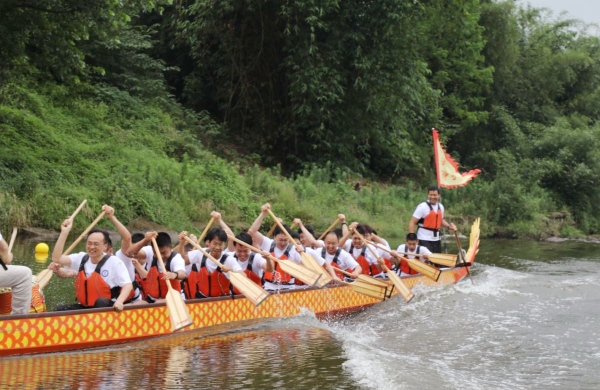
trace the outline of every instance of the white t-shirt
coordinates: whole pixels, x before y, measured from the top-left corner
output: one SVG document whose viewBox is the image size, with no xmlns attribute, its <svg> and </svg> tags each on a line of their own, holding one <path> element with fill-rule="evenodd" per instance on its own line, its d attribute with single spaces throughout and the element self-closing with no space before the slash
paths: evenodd
<svg viewBox="0 0 600 390">
<path fill-rule="evenodd" d="M 301 265 L 301 256 L 296 250 L 294 245 L 292 245 L 287 258 Z M 259 249 L 269 252 L 272 244 L 274 240 L 267 237 L 263 237 L 263 241 L 261 246 Z M 280 258 L 285 252 L 285 248 L 284 250 L 279 249 L 275 244 L 274 252 L 276 258 Z"/>
<path fill-rule="evenodd" d="M 0 240 L 2 240 L 2 234 L 0 232 Z"/>
<path fill-rule="evenodd" d="M 203 253 L 198 250 L 193 250 L 188 252 L 188 256 L 190 263 L 190 272 L 192 264 L 197 264 L 197 268 L 199 269 L 202 263 Z M 243 270 L 235 258 L 223 252 L 222 256 L 226 256 L 223 265 L 225 265 L 235 272 L 239 272 Z M 205 263 L 207 271 L 211 273 L 217 269 L 217 264 L 211 260 L 212 259 L 207 258 Z M 225 272 L 224 274 L 229 280 L 229 274 Z"/>
<path fill-rule="evenodd" d="M 386 251 L 382 249 L 375 247 L 377 253 L 379 257 L 384 258 L 389 258 L 391 255 Z M 388 242 L 384 239 L 382 239 L 383 241 L 383 243 L 378 243 L 378 245 L 385 247 L 389 249 L 390 249 L 390 246 Z"/>
<path fill-rule="evenodd" d="M 358 258 L 362 252 L 361 248 L 357 249 L 353 246 L 351 241 L 347 241 L 344 245 L 343 249 L 347 251 L 354 259 Z M 377 260 L 371 251 L 368 247 L 370 246 L 376 254 L 377 253 L 377 249 L 367 244 L 367 248 L 365 248 L 365 252 L 364 256 L 369 264 L 378 264 Z"/>
<path fill-rule="evenodd" d="M 235 257 L 235 253 L 234 253 L 229 255 L 234 258 L 235 258 L 243 271 L 247 269 L 249 263 L 250 257 L 251 259 L 253 255 L 252 269 L 250 270 L 259 277 L 262 278 L 264 273 L 264 266 L 268 261 L 260 255 L 255 253 L 251 253 L 249 257 L 246 261 L 241 261 Z"/>
<path fill-rule="evenodd" d="M 132 283 L 126 268 L 122 261 L 115 256 L 110 256 L 100 271 L 101 276 L 111 289 L 115 287 L 122 287 L 128 283 Z M 78 271 L 82 260 L 86 253 L 81 251 L 80 253 L 68 255 L 71 261 L 70 267 L 65 267 Z M 89 278 L 91 274 L 95 271 L 97 264 L 92 263 L 89 259 L 84 266 L 85 276 Z"/>
<path fill-rule="evenodd" d="M 415 253 L 416 255 L 417 251 L 416 251 L 418 247 L 419 250 L 419 254 L 424 255 L 431 255 L 432 253 L 429 249 L 423 246 L 419 246 L 418 244 L 414 251 L 413 251 L 408 250 L 408 248 L 406 244 L 402 244 L 398 246 L 397 252 Z M 404 257 L 411 259 L 415 258 L 422 261 L 424 259 L 421 257 L 414 256 L 412 255 L 401 255 Z"/>
<path fill-rule="evenodd" d="M 339 248 L 341 250 L 339 255 L 337 259 L 339 267 L 343 270 L 354 270 L 359 265 L 356 261 L 346 250 Z M 336 253 L 330 255 L 325 249 L 325 260 L 330 263 L 332 263 Z"/>
<path fill-rule="evenodd" d="M 321 267 L 325 264 L 325 260 L 321 255 L 321 250 L 319 249 L 315 249 L 309 247 L 305 248 L 304 249 L 305 253 L 306 253 L 314 258 Z"/>
<path fill-rule="evenodd" d="M 440 241 L 439 231 L 436 237 L 434 237 L 434 232 L 430 230 L 422 228 L 418 228 L 417 233 L 417 237 L 419 240 L 432 241 Z M 431 211 L 427 202 L 423 202 L 418 205 L 414 213 L 413 212 L 413 217 L 419 220 L 426 217 Z M 444 208 L 442 204 L 438 202 L 434 205 L 431 205 L 434 212 L 437 212 L 439 207 L 442 212 L 442 219 L 444 214 Z"/>
</svg>

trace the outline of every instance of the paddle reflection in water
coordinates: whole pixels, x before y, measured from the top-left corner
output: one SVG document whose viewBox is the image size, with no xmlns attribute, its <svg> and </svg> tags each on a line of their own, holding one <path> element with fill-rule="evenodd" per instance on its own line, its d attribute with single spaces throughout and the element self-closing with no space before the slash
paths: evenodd
<svg viewBox="0 0 600 390">
<path fill-rule="evenodd" d="M 1 387 L 13 389 L 48 389 L 53 388 L 96 389 L 118 388 L 127 389 L 287 389 L 293 388 L 320 389 L 358 389 L 354 382 L 344 374 L 342 345 L 329 331 L 293 321 L 282 322 L 278 320 L 239 332 L 211 336 L 177 335 L 149 342 L 139 343 L 108 350 L 8 359 L 0 361 Z"/>
</svg>

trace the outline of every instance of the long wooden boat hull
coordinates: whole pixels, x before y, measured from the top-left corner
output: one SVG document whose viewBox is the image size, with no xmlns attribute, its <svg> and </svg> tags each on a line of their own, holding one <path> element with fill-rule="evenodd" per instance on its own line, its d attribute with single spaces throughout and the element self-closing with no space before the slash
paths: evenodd
<svg viewBox="0 0 600 390">
<path fill-rule="evenodd" d="M 0 320 L 0 357 L 15 355 L 43 353 L 76 350 L 94 347 L 103 347 L 115 344 L 137 341 L 172 334 L 167 307 L 163 304 L 154 304 L 141 306 L 132 306 L 119 313 L 115 312 L 110 309 L 93 309 L 65 312 L 52 312 L 8 317 Z M 218 331 L 224 327 L 232 328 L 267 319 L 289 317 L 297 315 L 304 309 L 312 310 L 318 318 L 333 318 L 354 313 L 381 301 L 356 292 L 349 286 L 337 286 L 321 289 L 312 288 L 282 292 L 273 294 L 257 308 L 243 296 L 214 298 L 186 301 L 194 325 L 179 332 L 188 332 L 200 329 L 204 331 Z M 412 275 L 401 278 L 409 288 L 422 284 L 426 286 L 436 286 L 456 283 L 466 276 L 467 271 L 465 267 L 443 270 L 439 280 L 435 282 L 421 275 Z M 476 243 L 472 240 L 466 257 L 469 262 L 474 263 L 479 241 L 477 236 Z"/>
</svg>

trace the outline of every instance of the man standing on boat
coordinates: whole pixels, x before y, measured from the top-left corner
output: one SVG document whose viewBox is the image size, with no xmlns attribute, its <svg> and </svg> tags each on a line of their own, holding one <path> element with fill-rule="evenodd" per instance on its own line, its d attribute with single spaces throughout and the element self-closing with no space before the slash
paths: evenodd
<svg viewBox="0 0 600 390">
<path fill-rule="evenodd" d="M 456 226 L 452 223 L 447 222 L 444 218 L 444 206 L 439 202 L 440 196 L 440 192 L 439 187 L 435 186 L 428 187 L 428 200 L 418 205 L 409 223 L 408 229 L 410 234 L 416 232 L 420 245 L 425 247 L 433 253 L 442 253 L 440 231 L 441 227 L 446 227 L 453 231 L 457 230 Z"/>
<path fill-rule="evenodd" d="M 120 259 L 108 253 L 108 245 L 110 238 L 107 231 L 95 229 L 88 234 L 86 241 L 86 252 L 68 255 L 62 255 L 67 237 L 72 227 L 72 219 L 68 218 L 61 225 L 61 232 L 52 253 L 52 261 L 61 265 L 78 271 L 75 282 L 76 295 L 78 303 L 70 305 L 59 305 L 56 310 L 75 310 L 96 307 L 113 307 L 117 311 L 121 311 L 132 290 L 132 283 L 128 271 Z"/>
<path fill-rule="evenodd" d="M 5 267 L 0 267 L 0 287 L 11 287 L 12 291 L 12 314 L 27 314 L 30 312 L 32 283 L 32 271 L 28 267 L 16 265 L 10 265 L 14 255 L 9 250 L 7 243 L 3 239 L 0 232 L 0 257 Z"/>
</svg>

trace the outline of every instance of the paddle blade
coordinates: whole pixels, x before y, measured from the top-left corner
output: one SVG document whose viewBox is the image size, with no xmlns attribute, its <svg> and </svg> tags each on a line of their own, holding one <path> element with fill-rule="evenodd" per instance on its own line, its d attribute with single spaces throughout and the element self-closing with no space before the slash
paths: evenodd
<svg viewBox="0 0 600 390">
<path fill-rule="evenodd" d="M 456 266 L 457 259 L 457 255 L 451 254 L 432 254 L 428 256 L 428 260 L 436 264 L 438 264 L 446 267 L 450 267 L 452 268 Z"/>
<path fill-rule="evenodd" d="M 312 256 L 304 252 L 301 254 L 301 258 L 303 266 L 314 271 L 320 275 L 321 277 L 316 286 L 320 288 L 324 287 L 326 285 L 331 282 L 333 278 L 329 274 L 323 267 L 318 264 L 316 260 Z"/>
<path fill-rule="evenodd" d="M 318 282 L 321 277 L 321 275 L 310 269 L 304 267 L 289 260 L 277 260 L 280 266 L 282 271 L 289 274 L 295 278 L 300 280 L 309 286 L 315 286 Z"/>
<path fill-rule="evenodd" d="M 360 279 L 357 279 L 353 282 L 348 284 L 355 292 L 372 297 L 373 298 L 383 301 L 386 297 L 387 289 L 386 287 L 373 284 L 364 281 Z"/>
<path fill-rule="evenodd" d="M 236 272 L 229 272 L 228 274 L 231 282 L 243 295 L 257 307 L 264 301 L 268 298 L 270 294 L 251 280 L 244 275 Z"/>
<path fill-rule="evenodd" d="M 388 276 L 389 280 L 391 281 L 407 303 L 411 301 L 414 295 L 410 290 L 404 283 L 397 274 L 391 271 L 386 267 L 384 266 Z"/>
<path fill-rule="evenodd" d="M 170 289 L 166 296 L 166 303 L 169 314 L 173 332 L 177 331 L 193 324 L 193 323 L 186 305 L 184 301 L 179 293 L 173 289 Z"/>
<path fill-rule="evenodd" d="M 390 284 L 382 280 L 368 276 L 369 275 L 360 274 L 357 278 L 357 280 L 361 280 L 364 282 L 378 286 L 386 288 L 387 292 L 386 291 L 386 296 L 387 298 L 391 298 L 394 286 L 393 284 Z"/>
<path fill-rule="evenodd" d="M 432 280 L 437 282 L 441 274 L 441 270 L 435 267 L 426 264 L 418 260 L 412 259 L 407 259 L 408 264 L 410 268 L 418 272 Z"/>
</svg>

